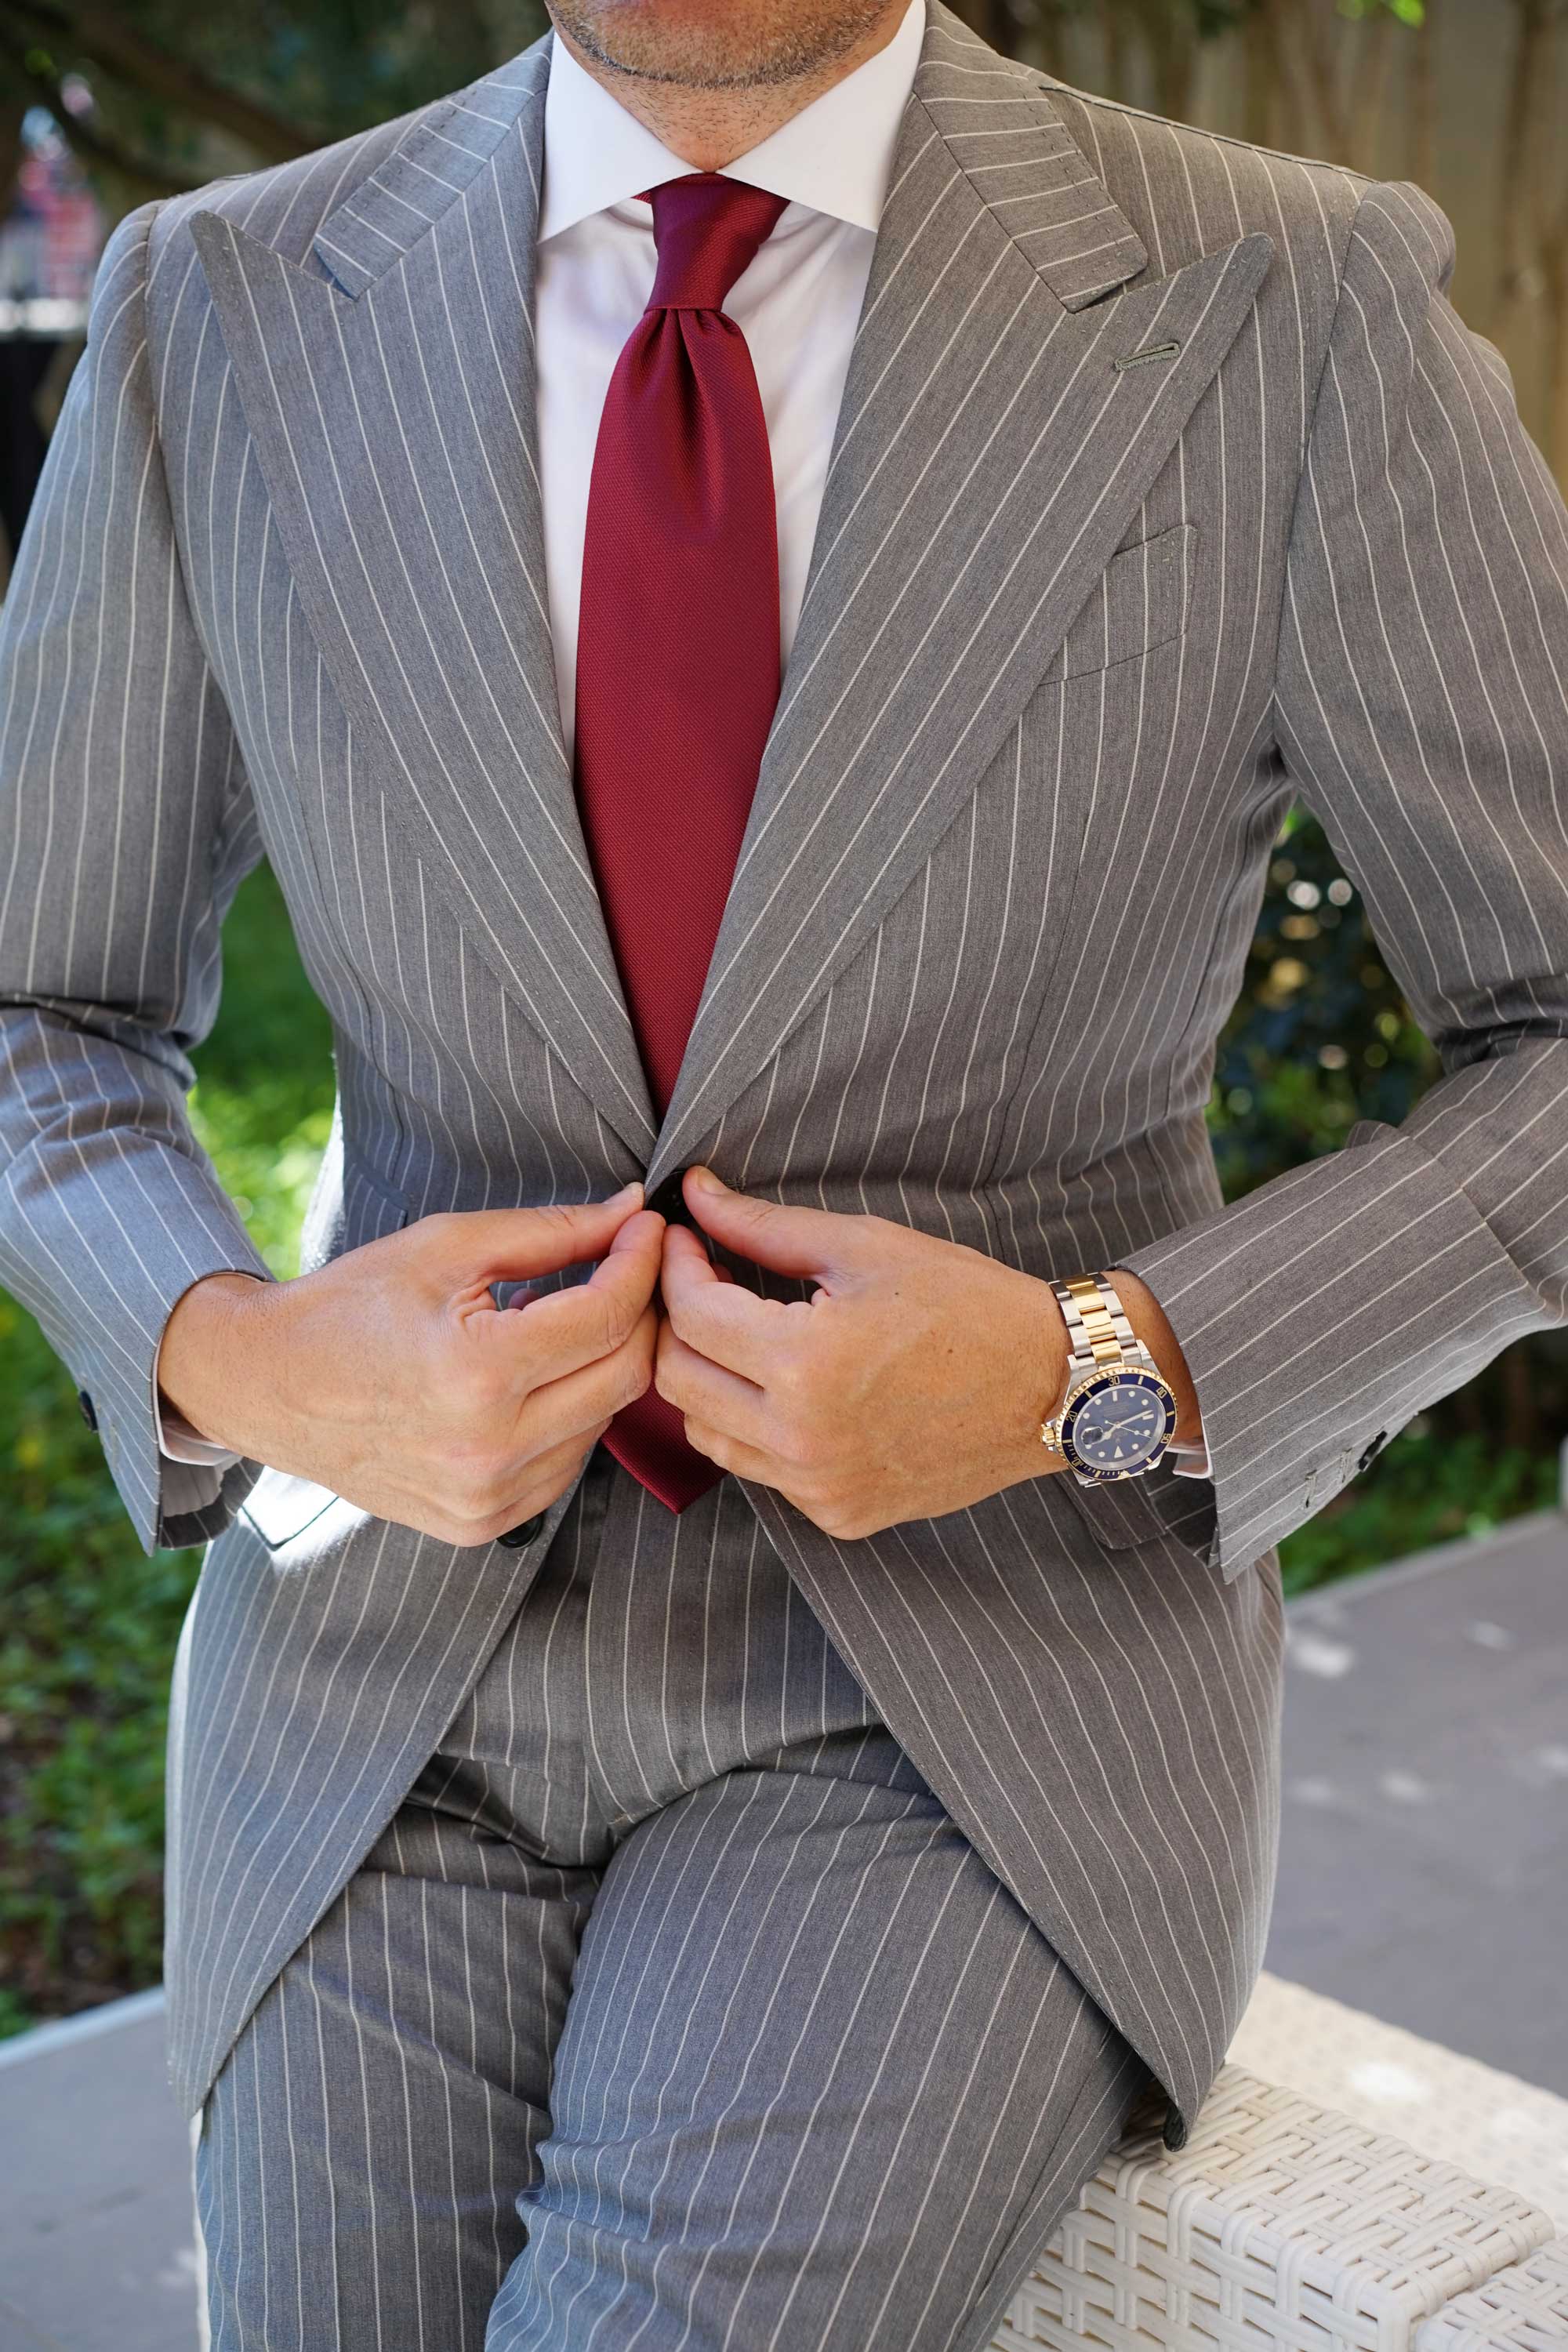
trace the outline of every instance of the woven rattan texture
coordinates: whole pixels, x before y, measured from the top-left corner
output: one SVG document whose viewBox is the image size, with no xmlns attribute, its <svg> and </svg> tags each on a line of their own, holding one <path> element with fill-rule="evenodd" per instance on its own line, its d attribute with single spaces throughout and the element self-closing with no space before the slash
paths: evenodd
<svg viewBox="0 0 1568 2352">
<path fill-rule="evenodd" d="M 1481 2179 L 1506 2185 L 1552 2215 L 1560 2237 L 1568 2237 L 1568 2099 L 1266 1971 L 1261 1976 L 1228 2055 L 1250 2074 L 1293 2090 L 1312 2104 L 1329 2106 Z"/>
<path fill-rule="evenodd" d="M 1417 2330 L 1415 2352 L 1568 2352 L 1568 2242 L 1559 2240 L 1453 2302 Z"/>
<path fill-rule="evenodd" d="M 994 2338 L 994 2352 L 1092 2347 L 1113 2352 L 1415 2352 L 1416 2328 L 1461 2295 L 1526 2260 L 1554 2235 L 1552 2219 L 1509 2190 L 1479 2184 L 1455 2168 L 1227 2064 L 1183 2150 L 1166 2151 L 1154 2121 L 1140 2118 L 1083 2193 Z"/>
</svg>

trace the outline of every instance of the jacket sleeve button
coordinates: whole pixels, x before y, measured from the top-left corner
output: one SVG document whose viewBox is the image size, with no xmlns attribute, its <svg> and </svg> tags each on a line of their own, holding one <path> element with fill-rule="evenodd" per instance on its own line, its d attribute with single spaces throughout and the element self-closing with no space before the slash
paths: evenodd
<svg viewBox="0 0 1568 2352">
<path fill-rule="evenodd" d="M 77 1391 L 77 1401 L 83 1419 L 89 1428 L 96 1433 L 98 1426 L 96 1412 L 89 1393 L 84 1389 Z"/>
</svg>

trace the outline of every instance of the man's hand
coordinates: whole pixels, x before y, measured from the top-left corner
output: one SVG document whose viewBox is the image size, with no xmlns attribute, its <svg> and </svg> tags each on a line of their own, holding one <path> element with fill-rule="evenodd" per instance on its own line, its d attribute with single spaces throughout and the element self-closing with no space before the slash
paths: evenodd
<svg viewBox="0 0 1568 2352">
<path fill-rule="evenodd" d="M 616 1412 L 647 1390 L 652 1373 L 663 1218 L 641 1208 L 640 1182 L 603 1203 L 433 1215 L 342 1255 L 311 1275 L 276 1285 L 237 1275 L 210 1275 L 184 1294 L 166 1324 L 159 1369 L 163 1396 L 202 1433 L 248 1457 L 320 1483 L 369 1511 L 461 1547 L 485 1545 L 558 1499 Z M 588 1281 L 498 1310 L 489 1285 L 524 1279 L 596 1259 Z"/>
<path fill-rule="evenodd" d="M 683 1179 L 684 1202 L 705 1232 L 730 1250 L 775 1272 L 816 1280 L 810 1301 L 771 1301 L 721 1276 L 696 1234 L 679 1224 L 665 1228 L 655 1387 L 685 1415 L 689 1442 L 723 1468 L 776 1489 L 828 1535 L 852 1539 L 909 1519 L 940 1516 L 1064 1465 L 1042 1445 L 1039 1427 L 1065 1385 L 1068 1345 L 1060 1309 L 1045 1282 L 977 1252 L 877 1217 L 776 1205 L 724 1188 L 707 1192 L 695 1168 Z"/>
</svg>

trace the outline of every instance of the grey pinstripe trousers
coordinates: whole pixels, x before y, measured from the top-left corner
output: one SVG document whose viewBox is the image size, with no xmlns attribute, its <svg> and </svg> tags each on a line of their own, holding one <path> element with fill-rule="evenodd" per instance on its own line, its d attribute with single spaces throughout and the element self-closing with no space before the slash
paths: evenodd
<svg viewBox="0 0 1568 2352">
<path fill-rule="evenodd" d="M 598 1449 L 532 1587 L 401 1807 L 255 2010 L 204 2105 L 194 2156 L 213 2352 L 971 2352 L 986 2343 L 1041 2246 L 1152 2076 L 963 1835 L 876 1714 L 728 1478 L 676 1519 Z"/>
</svg>

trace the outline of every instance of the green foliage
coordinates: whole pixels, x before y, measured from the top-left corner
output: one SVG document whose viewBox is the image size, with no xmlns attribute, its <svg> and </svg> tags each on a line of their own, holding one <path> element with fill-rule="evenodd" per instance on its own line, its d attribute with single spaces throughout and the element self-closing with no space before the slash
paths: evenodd
<svg viewBox="0 0 1568 2352">
<path fill-rule="evenodd" d="M 225 985 L 222 1013 L 210 1038 L 195 1058 L 199 1079 L 192 1098 L 192 1123 L 268 1264 L 282 1277 L 297 1272 L 300 1225 L 331 1125 L 334 1088 L 330 1021 L 302 973 L 281 894 L 269 869 L 263 866 L 244 884 L 224 930 Z"/>
<path fill-rule="evenodd" d="M 1365 924 L 1358 898 L 1315 819 L 1297 809 L 1288 818 L 1271 862 L 1268 885 L 1249 956 L 1243 992 L 1219 1042 L 1209 1123 L 1223 1185 L 1231 1199 L 1296 1164 L 1340 1147 L 1357 1118 L 1398 1124 L 1438 1071 L 1436 1053 L 1412 1019 Z"/>
<path fill-rule="evenodd" d="M 1339 13 L 1352 21 L 1362 21 L 1384 10 L 1401 24 L 1412 29 L 1421 29 L 1426 22 L 1426 10 L 1423 0 L 1338 0 Z"/>
<path fill-rule="evenodd" d="M 13 1535 L 0 1557 L 0 2033 L 31 2022 L 31 2013 L 68 2009 L 157 1979 L 159 1956 L 163 1735 L 172 1655 L 198 1563 L 194 1551 L 143 1557 L 106 1484 L 100 1449 L 76 1412 L 71 1387 L 27 1317 L 0 1300 L 0 1347 L 5 1358 L 7 1518 Z"/>
</svg>

